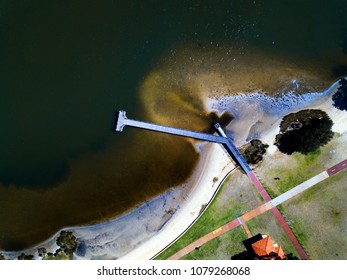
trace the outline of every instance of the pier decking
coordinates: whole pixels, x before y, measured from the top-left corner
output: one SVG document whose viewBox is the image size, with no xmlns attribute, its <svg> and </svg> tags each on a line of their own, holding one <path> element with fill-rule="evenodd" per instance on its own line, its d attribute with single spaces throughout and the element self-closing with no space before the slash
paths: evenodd
<svg viewBox="0 0 347 280">
<path fill-rule="evenodd" d="M 151 123 L 145 122 L 129 119 L 126 116 L 126 111 L 119 111 L 118 117 L 116 125 L 116 131 L 122 131 L 125 126 L 130 126 L 153 131 L 185 137 L 192 138 L 209 142 L 222 143 L 226 142 L 224 138 L 214 135 L 206 133 L 192 131 L 184 129 L 175 128 Z"/>
<path fill-rule="evenodd" d="M 234 144 L 231 138 L 227 137 L 226 135 L 218 123 L 215 124 L 216 130 L 220 136 L 199 132 L 188 130 L 159 125 L 151 123 L 128 119 L 125 111 L 119 111 L 115 130 L 121 132 L 125 126 L 129 126 L 149 130 L 169 134 L 191 138 L 205 141 L 210 142 L 222 144 L 225 149 L 232 158 L 241 169 L 248 175 L 252 170 Z"/>
</svg>

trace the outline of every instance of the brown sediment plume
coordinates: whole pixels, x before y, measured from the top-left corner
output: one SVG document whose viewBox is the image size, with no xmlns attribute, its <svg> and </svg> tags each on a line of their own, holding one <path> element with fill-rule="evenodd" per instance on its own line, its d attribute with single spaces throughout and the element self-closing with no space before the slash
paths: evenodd
<svg viewBox="0 0 347 280">
<path fill-rule="evenodd" d="M 1 235 L 0 240 L 0 249 L 15 250 L 26 248 L 43 241 L 63 227 L 96 223 L 118 216 L 174 186 L 181 184 L 189 177 L 198 161 L 199 156 L 191 144 L 179 138 L 142 131 L 136 131 L 126 128 L 126 143 L 120 144 L 108 143 L 106 150 L 98 153 L 89 153 L 70 161 L 70 173 L 67 180 L 52 188 L 42 191 L 36 191 L 25 188 L 18 188 L 14 186 L 5 187 L 0 185 L 0 199 L 1 203 L 0 220 Z"/>
<path fill-rule="evenodd" d="M 320 62 L 313 60 L 304 60 L 267 53 L 257 50 L 235 48 L 230 42 L 212 45 L 200 46 L 191 45 L 175 46 L 164 55 L 161 61 L 145 78 L 139 88 L 140 96 L 144 109 L 151 120 L 164 124 L 201 129 L 208 115 L 205 102 L 206 97 L 215 98 L 246 93 L 260 92 L 270 96 L 277 96 L 287 92 L 292 91 L 298 94 L 310 92 L 319 92 L 325 90 L 335 78 L 330 70 L 337 61 L 336 57 L 342 58 L 338 51 L 334 55 L 330 66 L 324 61 L 325 67 L 321 67 Z M 346 62 L 346 56 L 343 57 Z"/>
</svg>

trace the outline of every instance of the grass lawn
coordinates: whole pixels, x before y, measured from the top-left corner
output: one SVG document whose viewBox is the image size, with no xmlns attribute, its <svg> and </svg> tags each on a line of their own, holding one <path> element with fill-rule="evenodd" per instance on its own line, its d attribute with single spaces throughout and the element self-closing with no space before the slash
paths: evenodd
<svg viewBox="0 0 347 280">
<path fill-rule="evenodd" d="M 347 170 L 342 172 L 316 185 L 299 195 L 280 205 L 281 211 L 296 237 L 310 258 L 315 259 L 347 259 L 347 237 L 345 233 L 347 232 L 347 183 Z M 267 188 L 277 195 L 286 191 L 315 175 L 320 173 L 335 164 L 347 158 L 347 152 L 341 135 L 336 135 L 332 141 L 314 153 L 308 155 L 304 155 L 297 153 L 293 154 L 289 159 L 287 155 L 277 155 L 272 158 L 266 158 L 256 173 L 266 182 Z M 274 180 L 273 177 L 279 177 L 281 180 Z"/>
<path fill-rule="evenodd" d="M 320 162 L 319 161 L 322 156 L 321 150 L 320 149 L 315 152 L 307 155 L 303 155 L 299 153 L 295 153 L 291 156 L 295 163 L 287 169 L 287 166 L 279 164 L 275 167 L 270 169 L 267 169 L 266 172 L 259 172 L 260 176 L 265 183 L 267 190 L 272 198 L 287 191 L 303 182 L 319 173 L 325 169 L 314 163 Z M 280 178 L 280 180 L 274 180 L 275 177 Z M 266 166 L 266 161 L 261 164 Z"/>
<path fill-rule="evenodd" d="M 296 198 L 294 198 L 283 204 L 286 214 L 292 223 L 293 231 L 305 250 L 312 259 L 347 259 L 347 202 L 347 183 L 347 172 L 342 172 L 320 183 Z"/>
<path fill-rule="evenodd" d="M 233 230 L 228 232 L 221 236 L 210 241 L 203 245 L 197 250 L 193 251 L 182 258 L 186 260 L 224 260 L 229 259 L 233 256 L 245 250 L 242 241 L 247 239 L 247 235 L 242 227 L 239 226 Z"/>
</svg>

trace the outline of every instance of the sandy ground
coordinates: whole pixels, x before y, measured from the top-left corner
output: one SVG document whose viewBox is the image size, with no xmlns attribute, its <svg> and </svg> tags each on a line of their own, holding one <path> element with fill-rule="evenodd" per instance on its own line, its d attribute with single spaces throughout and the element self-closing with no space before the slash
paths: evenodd
<svg viewBox="0 0 347 280">
<path fill-rule="evenodd" d="M 219 144 L 199 144 L 198 148 L 201 153 L 201 159 L 193 175 L 186 184 L 173 189 L 143 204 L 122 216 L 107 222 L 91 226 L 67 228 L 77 236 L 80 245 L 75 255 L 75 259 L 150 259 L 167 246 L 183 233 L 192 225 L 206 205 L 210 203 L 222 181 L 235 167 Z M 347 113 L 339 110 L 332 106 L 331 96 L 337 87 L 337 82 L 326 91 L 322 93 L 310 93 L 298 96 L 289 93 L 279 98 L 268 97 L 257 93 L 252 94 L 226 97 L 217 100 L 207 99 L 207 109 L 221 113 L 227 111 L 234 115 L 235 119 L 227 129 L 227 134 L 232 136 L 237 146 L 247 143 L 251 138 L 258 138 L 269 145 L 268 154 L 274 154 L 277 150 L 273 142 L 278 131 L 282 117 L 289 113 L 308 108 L 322 109 L 327 112 L 334 122 L 333 131 L 341 134 L 347 131 Z M 56 236 L 52 238 L 39 246 L 25 252 L 32 253 L 39 247 L 45 247 L 52 253 L 56 248 L 55 242 Z M 11 257 L 12 253 L 6 253 L 7 257 Z"/>
</svg>

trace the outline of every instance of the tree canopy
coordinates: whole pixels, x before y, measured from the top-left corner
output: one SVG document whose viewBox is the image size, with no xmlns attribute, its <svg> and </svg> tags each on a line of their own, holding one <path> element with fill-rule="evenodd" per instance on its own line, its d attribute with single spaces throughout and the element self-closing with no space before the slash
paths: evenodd
<svg viewBox="0 0 347 280">
<path fill-rule="evenodd" d="M 263 144 L 260 140 L 256 139 L 254 139 L 248 144 L 247 144 L 245 149 L 243 153 L 243 155 L 247 163 L 252 164 L 256 164 L 260 162 L 262 160 L 268 146 L 267 144 Z"/>
<path fill-rule="evenodd" d="M 60 249 L 57 253 L 56 251 L 57 255 L 61 250 L 65 252 L 68 255 L 72 255 L 76 250 L 78 245 L 75 237 L 72 232 L 66 231 L 61 231 L 59 237 L 58 237 L 56 242 Z"/>
<path fill-rule="evenodd" d="M 279 134 L 276 137 L 276 143 L 275 143 L 281 152 L 288 154 L 291 154 L 295 152 L 299 152 L 303 154 L 307 154 L 316 150 L 320 147 L 328 143 L 333 138 L 333 133 L 331 130 L 333 123 L 329 116 L 324 111 L 318 110 L 304 110 L 290 114 L 284 117 L 280 125 L 281 129 Z"/>
</svg>

